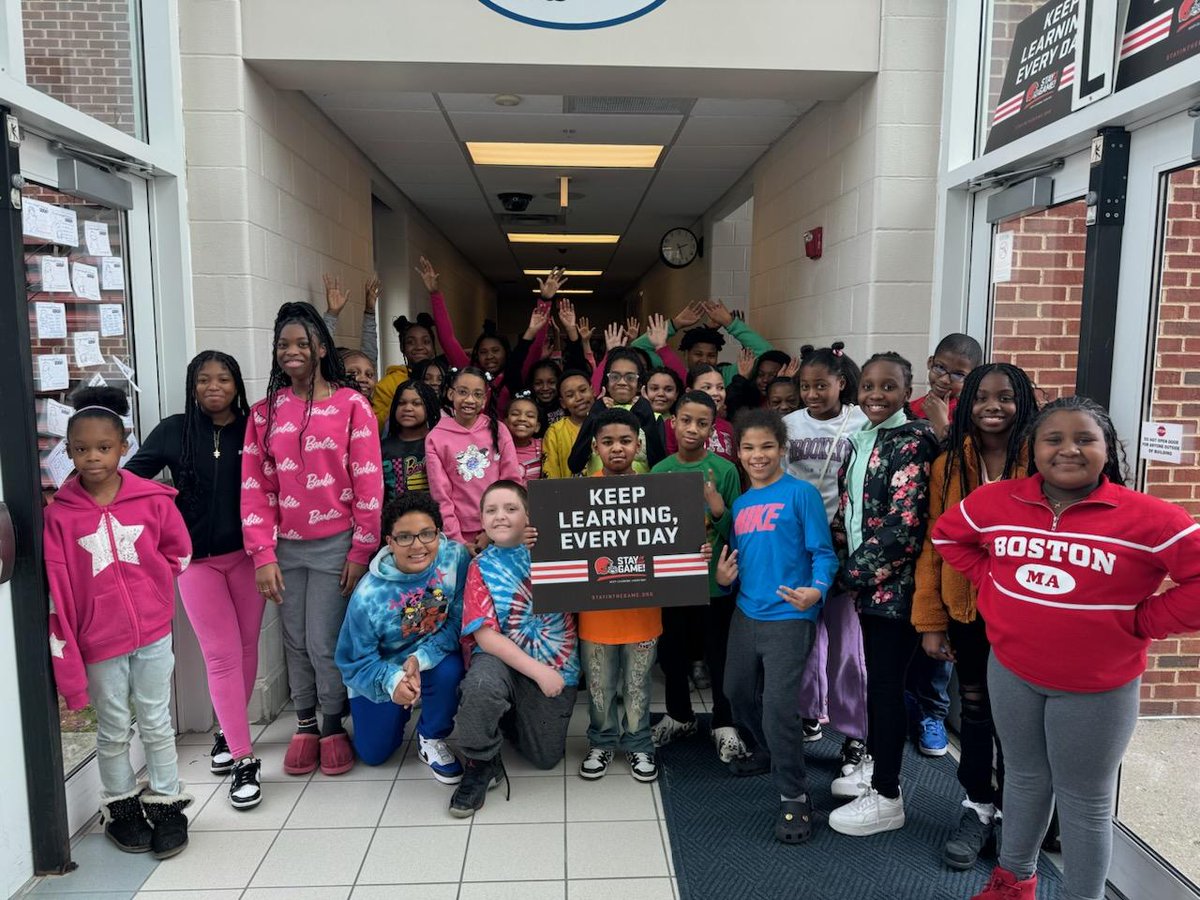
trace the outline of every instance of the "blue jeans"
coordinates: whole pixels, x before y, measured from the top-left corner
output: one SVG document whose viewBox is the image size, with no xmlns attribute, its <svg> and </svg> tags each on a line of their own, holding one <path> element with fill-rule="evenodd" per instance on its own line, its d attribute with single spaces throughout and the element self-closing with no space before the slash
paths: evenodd
<svg viewBox="0 0 1200 900">
<path fill-rule="evenodd" d="M 356 696 L 349 699 L 354 727 L 353 745 L 358 756 L 366 765 L 381 765 L 387 761 L 404 740 L 404 731 L 413 711 L 392 702 L 376 703 L 365 697 Z M 464 673 L 464 665 L 460 653 L 451 653 L 436 666 L 421 673 L 421 709 L 417 727 L 418 734 L 428 739 L 444 739 L 451 733 L 458 706 L 458 687 Z"/>
<path fill-rule="evenodd" d="M 138 732 L 144 748 L 150 789 L 156 794 L 172 796 L 180 793 L 175 735 L 170 713 L 171 682 L 174 665 L 172 638 L 171 634 L 127 654 L 87 665 L 89 695 L 97 715 L 97 749 L 98 767 L 105 798 L 134 792 L 137 785 L 129 754 L 135 716 Z"/>
<path fill-rule="evenodd" d="M 580 641 L 582 663 L 586 676 L 589 695 L 589 724 L 587 735 L 590 746 L 607 749 L 621 749 L 627 752 L 653 753 L 654 749 L 650 734 L 650 704 L 651 682 L 657 639 L 634 644 L 607 645 L 588 641 Z M 618 705 L 618 693 L 623 699 L 623 708 Z"/>
<path fill-rule="evenodd" d="M 919 651 L 910 662 L 906 679 L 906 690 L 916 698 L 922 719 L 933 719 L 944 722 L 949 712 L 950 704 L 948 689 L 952 671 L 952 663 L 932 658 Z"/>
</svg>

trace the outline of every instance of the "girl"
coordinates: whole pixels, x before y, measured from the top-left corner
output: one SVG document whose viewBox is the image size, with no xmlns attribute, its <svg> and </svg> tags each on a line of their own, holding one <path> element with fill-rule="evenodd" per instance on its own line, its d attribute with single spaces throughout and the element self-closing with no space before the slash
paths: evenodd
<svg viewBox="0 0 1200 900">
<path fill-rule="evenodd" d="M 402 383 L 395 393 L 389 415 L 387 432 L 381 443 L 381 451 L 385 497 L 387 503 L 405 493 L 430 491 L 426 467 L 426 436 L 441 418 L 440 404 L 433 388 L 419 381 L 411 380 Z"/>
<path fill-rule="evenodd" d="M 428 385 L 433 391 L 437 399 L 439 409 L 445 409 L 445 393 L 446 383 L 450 374 L 450 368 L 441 358 L 422 361 L 412 368 L 411 380 Z"/>
<path fill-rule="evenodd" d="M 905 815 L 899 781 L 906 727 L 903 691 L 906 672 L 920 641 L 910 621 L 916 559 L 923 543 L 928 502 L 929 465 L 938 448 L 930 425 L 923 420 L 910 421 L 906 411 L 912 383 L 911 364 L 894 352 L 874 354 L 863 367 L 859 389 L 859 402 L 868 422 L 850 436 L 851 453 L 838 476 L 842 496 L 833 527 L 843 558 L 839 578 L 855 596 L 863 633 L 867 678 L 868 752 L 852 774 L 833 780 L 833 796 L 858 798 L 830 813 L 830 827 L 843 834 L 863 836 L 904 827 Z"/>
<path fill-rule="evenodd" d="M 370 402 L 377 384 L 375 365 L 367 354 L 361 351 L 346 349 L 339 349 L 340 356 L 347 375 L 352 381 L 363 396 Z"/>
<path fill-rule="evenodd" d="M 534 398 L 542 415 L 545 415 L 546 427 L 563 418 L 566 414 L 559 401 L 559 386 L 562 376 L 562 370 L 558 363 L 552 360 L 547 359 L 535 363 L 531 371 L 529 384 Z M 544 430 L 539 432 L 539 436 L 544 436 Z"/>
<path fill-rule="evenodd" d="M 769 383 L 766 390 L 766 397 L 764 405 L 782 416 L 786 416 L 798 409 L 800 405 L 799 392 L 797 385 L 793 378 L 785 377 L 777 377 Z"/>
<path fill-rule="evenodd" d="M 187 525 L 193 549 L 193 562 L 179 577 L 179 593 L 203 653 L 211 699 L 219 725 L 210 755 L 210 772 L 220 775 L 233 773 L 229 791 L 230 803 L 239 810 L 256 806 L 261 800 L 260 761 L 254 757 L 247 712 L 257 674 L 259 637 L 264 609 L 263 597 L 257 592 L 253 564 L 244 551 L 240 519 L 241 453 L 249 410 L 239 364 L 225 353 L 208 350 L 197 355 L 188 365 L 185 381 L 185 412 L 165 418 L 152 432 L 124 469 L 142 477 L 154 477 L 166 466 L 179 493 L 175 501 Z"/>
<path fill-rule="evenodd" d="M 580 370 L 569 370 L 564 373 L 559 385 L 560 401 L 567 415 L 549 428 L 543 441 L 544 459 L 542 469 L 542 478 L 562 478 L 571 477 L 569 458 L 581 428 L 591 411 L 595 399 L 588 375 Z"/>
<path fill-rule="evenodd" d="M 78 477 L 65 483 L 44 513 L 44 554 L 50 590 L 50 649 L 57 688 L 72 711 L 93 704 L 98 719 L 96 739 L 102 793 L 101 812 L 106 834 L 123 852 L 152 852 L 158 860 L 176 855 L 187 846 L 187 819 L 183 811 L 194 799 L 181 790 L 170 706 L 171 682 L 174 665 L 171 631 L 176 577 L 187 568 L 192 552 L 186 525 L 174 503 L 175 489 L 119 470 L 128 445 L 122 417 L 128 413 L 128 402 L 122 391 L 110 387 L 78 390 L 65 440 Z M 135 718 L 145 751 L 149 786 L 138 784 L 128 756 Z"/>
<path fill-rule="evenodd" d="M 568 462 L 571 472 L 591 475 L 601 469 L 601 460 L 593 447 L 596 417 L 609 407 L 627 409 L 638 417 L 642 429 L 634 469 L 637 474 L 645 474 L 666 455 L 654 415 L 647 401 L 638 395 L 645 378 L 645 370 L 637 353 L 624 347 L 617 347 L 607 354 L 602 372 L 604 387 L 603 399 L 597 400 L 577 437 Z"/>
<path fill-rule="evenodd" d="M 738 355 L 737 372 L 728 385 L 728 410 L 731 418 L 735 418 L 737 412 L 745 408 L 756 408 L 766 405 L 768 388 L 771 382 L 777 377 L 789 377 L 795 373 L 790 357 L 782 351 L 770 349 L 757 356 L 753 350 L 743 348 Z"/>
<path fill-rule="evenodd" d="M 500 480 L 483 491 L 480 516 L 491 544 L 470 563 L 464 597 L 462 640 L 469 666 L 460 690 L 461 699 L 451 740 L 464 755 L 464 775 L 450 802 L 450 814 L 460 818 L 469 817 L 482 807 L 488 790 L 506 776 L 501 756 L 503 719 L 510 721 L 518 748 L 537 769 L 551 770 L 564 756 L 567 731 L 576 696 L 581 667 L 574 615 L 561 613 L 537 614 L 532 595 L 530 551 L 525 543 L 528 526 L 527 491 L 516 482 Z"/>
<path fill-rule="evenodd" d="M 376 385 L 372 398 L 372 404 L 382 425 L 389 421 L 385 418 L 388 413 L 396 388 L 405 381 L 412 379 L 421 380 L 414 372 L 414 367 L 432 360 L 438 360 L 441 367 L 447 367 L 445 357 L 437 353 L 433 320 L 429 313 L 421 312 L 414 322 L 403 315 L 394 320 L 393 326 L 397 333 L 406 364 L 401 366 L 390 366 Z"/>
<path fill-rule="evenodd" d="M 802 347 L 799 386 L 804 408 L 784 417 L 788 433 L 788 473 L 815 486 L 821 495 L 828 520 L 832 522 L 838 506 L 838 471 L 850 452 L 850 435 L 867 423 L 867 418 L 856 405 L 859 371 L 839 340 L 826 348 Z M 799 709 L 804 719 L 806 741 L 820 740 L 823 719 L 844 736 L 840 757 L 840 776 L 849 775 L 863 759 L 867 729 L 866 675 L 861 627 L 852 594 L 836 589 L 827 600 L 818 621 L 816 642 L 801 684 Z"/>
<path fill-rule="evenodd" d="M 951 868 L 962 870 L 973 868 L 981 851 L 990 842 L 1002 792 L 992 785 L 993 759 L 999 759 L 1000 788 L 1003 784 L 1003 761 L 996 743 L 985 677 L 990 653 L 983 618 L 977 613 L 975 593 L 966 580 L 943 562 L 930 537 L 939 517 L 982 484 L 1026 476 L 1028 467 L 1024 439 L 1025 431 L 1037 410 L 1036 390 L 1023 370 L 1007 364 L 989 364 L 973 370 L 965 379 L 947 438 L 945 451 L 933 463 L 930 481 L 929 530 L 918 562 L 911 620 L 922 637 L 922 648 L 931 659 L 953 662 L 958 670 L 961 708 L 959 780 L 968 795 L 956 830 L 943 849 L 943 861 Z"/>
<path fill-rule="evenodd" d="M 717 406 L 717 416 L 708 443 L 707 448 L 723 458 L 736 463 L 735 446 L 732 427 L 725 417 L 726 388 L 722 371 L 714 365 L 701 364 L 689 369 L 686 385 L 688 391 L 698 390 L 708 394 Z M 672 428 L 666 431 L 666 448 L 668 453 L 676 452 L 677 448 Z"/>
<path fill-rule="evenodd" d="M 286 774 L 305 775 L 318 767 L 327 775 L 342 774 L 354 766 L 353 750 L 342 724 L 347 695 L 333 656 L 348 598 L 378 548 L 383 486 L 377 421 L 368 403 L 350 387 L 321 316 L 307 303 L 284 303 L 275 318 L 273 356 L 266 398 L 251 408 L 242 460 L 242 522 L 245 547 L 255 563 L 257 588 L 264 597 L 282 605 L 281 613 L 289 686 L 299 722 L 283 761 Z M 318 702 L 323 716 L 319 727 L 316 716 Z"/>
<path fill-rule="evenodd" d="M 545 412 L 535 400 L 531 391 L 524 391 L 516 394 L 512 400 L 505 418 L 505 425 L 512 438 L 518 462 L 522 472 L 521 483 L 526 484 L 530 481 L 541 477 L 542 465 L 542 439 L 536 435 L 544 434 L 547 427 Z"/>
<path fill-rule="evenodd" d="M 652 409 L 656 416 L 660 420 L 671 413 L 677 400 L 685 391 L 683 380 L 671 369 L 664 366 L 660 366 L 650 371 L 641 395 L 650 403 Z"/>
<path fill-rule="evenodd" d="M 754 739 L 752 754 L 732 761 L 729 769 L 736 775 L 772 774 L 781 801 L 774 834 L 783 843 L 798 843 L 808 840 L 812 831 L 812 808 L 805 766 L 802 725 L 795 704 L 806 659 L 814 643 L 818 610 L 838 570 L 820 494 L 813 487 L 784 473 L 787 433 L 781 417 L 770 411 L 752 408 L 739 414 L 735 430 L 740 461 L 749 479 L 749 489 L 733 502 L 729 547 L 723 548 L 717 570 L 716 582 L 726 588 L 740 578 L 729 634 L 724 684 L 736 723 Z"/>
<path fill-rule="evenodd" d="M 519 480 L 521 472 L 513 442 L 507 430 L 499 427 L 495 412 L 495 394 L 490 388 L 490 377 L 479 368 L 469 367 L 454 372 L 448 384 L 448 397 L 453 415 L 443 417 L 426 438 L 426 461 L 431 493 L 442 509 L 445 532 L 451 539 L 465 543 L 474 555 L 487 546 L 487 535 L 483 532 L 478 511 L 480 498 L 487 486 L 501 479 Z"/>
<path fill-rule="evenodd" d="M 1149 641 L 1200 628 L 1200 528 L 1182 508 L 1124 487 L 1115 430 L 1106 410 L 1086 397 L 1071 396 L 1046 405 L 1030 424 L 1029 450 L 1037 473 L 1009 484 L 983 485 L 940 517 L 932 541 L 947 563 L 966 575 L 975 587 L 993 653 L 988 663 L 988 686 L 997 732 L 1005 751 L 1004 836 L 999 865 L 977 900 L 1034 900 L 1038 848 L 1057 800 L 1067 896 L 1084 900 L 1103 899 L 1111 849 L 1117 771 L 1138 717 L 1139 687 Z M 1175 584 L 1160 593 L 1165 577 Z"/>
<path fill-rule="evenodd" d="M 462 621 L 462 595 L 470 555 L 462 545 L 446 539 L 441 533 L 442 517 L 437 505 L 427 493 L 407 493 L 386 505 L 382 519 L 387 543 L 373 559 L 369 573 L 360 581 L 350 601 L 337 645 L 336 660 L 348 688 L 355 729 L 354 746 L 360 758 L 369 765 L 383 765 L 402 744 L 414 703 L 422 701 L 417 731 L 417 754 L 441 784 L 457 784 L 462 778 L 462 766 L 446 746 L 457 707 L 457 691 L 464 669 L 458 640 Z"/>
</svg>

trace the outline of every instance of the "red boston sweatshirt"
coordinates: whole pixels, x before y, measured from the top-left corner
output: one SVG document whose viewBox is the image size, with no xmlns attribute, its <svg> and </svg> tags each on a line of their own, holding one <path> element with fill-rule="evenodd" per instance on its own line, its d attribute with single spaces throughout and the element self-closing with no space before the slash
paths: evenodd
<svg viewBox="0 0 1200 900">
<path fill-rule="evenodd" d="M 1148 641 L 1200 628 L 1200 527 L 1182 508 L 1104 480 L 1093 493 L 1055 517 L 1043 495 L 1041 475 L 982 486 L 940 517 L 933 530 L 933 543 L 946 562 L 966 575 L 979 591 L 978 605 L 986 622 L 989 640 L 1000 661 L 1019 677 L 1043 687 L 1076 692 L 1100 692 L 1123 686 L 1145 670 Z M 1167 575 L 1177 584 L 1162 593 L 1155 594 Z"/>
</svg>

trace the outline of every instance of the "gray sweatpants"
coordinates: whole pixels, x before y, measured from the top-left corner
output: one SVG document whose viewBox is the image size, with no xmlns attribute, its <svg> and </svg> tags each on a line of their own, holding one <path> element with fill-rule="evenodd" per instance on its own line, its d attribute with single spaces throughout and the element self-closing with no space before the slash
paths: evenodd
<svg viewBox="0 0 1200 900">
<path fill-rule="evenodd" d="M 1062 900 L 1103 900 L 1112 846 L 1112 817 L 1118 769 L 1137 723 L 1140 677 L 1114 690 L 1096 693 L 1081 693 L 1053 690 L 1030 684 L 1007 669 L 992 653 L 988 666 L 988 687 L 996 730 L 1005 753 L 1004 831 L 1000 865 L 1024 880 L 1035 872 L 1040 844 L 1049 825 L 1055 800 L 1058 806 L 1065 884 Z"/>
<path fill-rule="evenodd" d="M 284 581 L 284 598 L 280 608 L 286 661 L 291 697 L 298 711 L 319 706 L 322 715 L 339 717 L 344 711 L 348 695 L 333 657 L 349 600 L 341 596 L 340 578 L 351 545 L 352 531 L 326 538 L 311 540 L 279 540 L 275 551 Z"/>
</svg>

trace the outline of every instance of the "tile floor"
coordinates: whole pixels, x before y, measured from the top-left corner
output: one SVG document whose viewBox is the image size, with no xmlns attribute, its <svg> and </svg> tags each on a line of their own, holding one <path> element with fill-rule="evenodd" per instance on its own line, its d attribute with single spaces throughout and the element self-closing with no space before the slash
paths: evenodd
<svg viewBox="0 0 1200 900">
<path fill-rule="evenodd" d="M 196 798 L 191 810 L 190 847 L 178 857 L 158 863 L 147 855 L 121 854 L 94 825 L 75 841 L 74 858 L 79 868 L 68 876 L 39 879 L 27 896 L 106 900 L 404 900 L 597 900 L 620 895 L 621 900 L 679 900 L 658 786 L 634 782 L 620 756 L 602 781 L 585 783 L 576 773 L 586 749 L 586 698 L 582 693 L 570 724 L 566 761 L 547 773 L 533 769 L 513 748 L 505 749 L 505 761 L 512 780 L 512 799 L 504 801 L 504 784 L 490 792 L 485 807 L 471 820 L 454 819 L 446 810 L 453 788 L 439 784 L 417 757 L 412 735 L 388 763 L 378 767 L 359 765 L 346 775 L 293 777 L 282 774 L 282 758 L 294 726 L 290 713 L 256 729 L 256 751 L 263 760 L 263 802 L 253 810 L 238 813 L 227 803 L 228 780 L 208 773 L 209 734 L 185 734 L 178 739 L 181 775 Z M 707 711 L 708 691 L 694 694 L 695 710 Z M 656 681 L 653 710 L 662 712 L 662 684 Z"/>
</svg>

